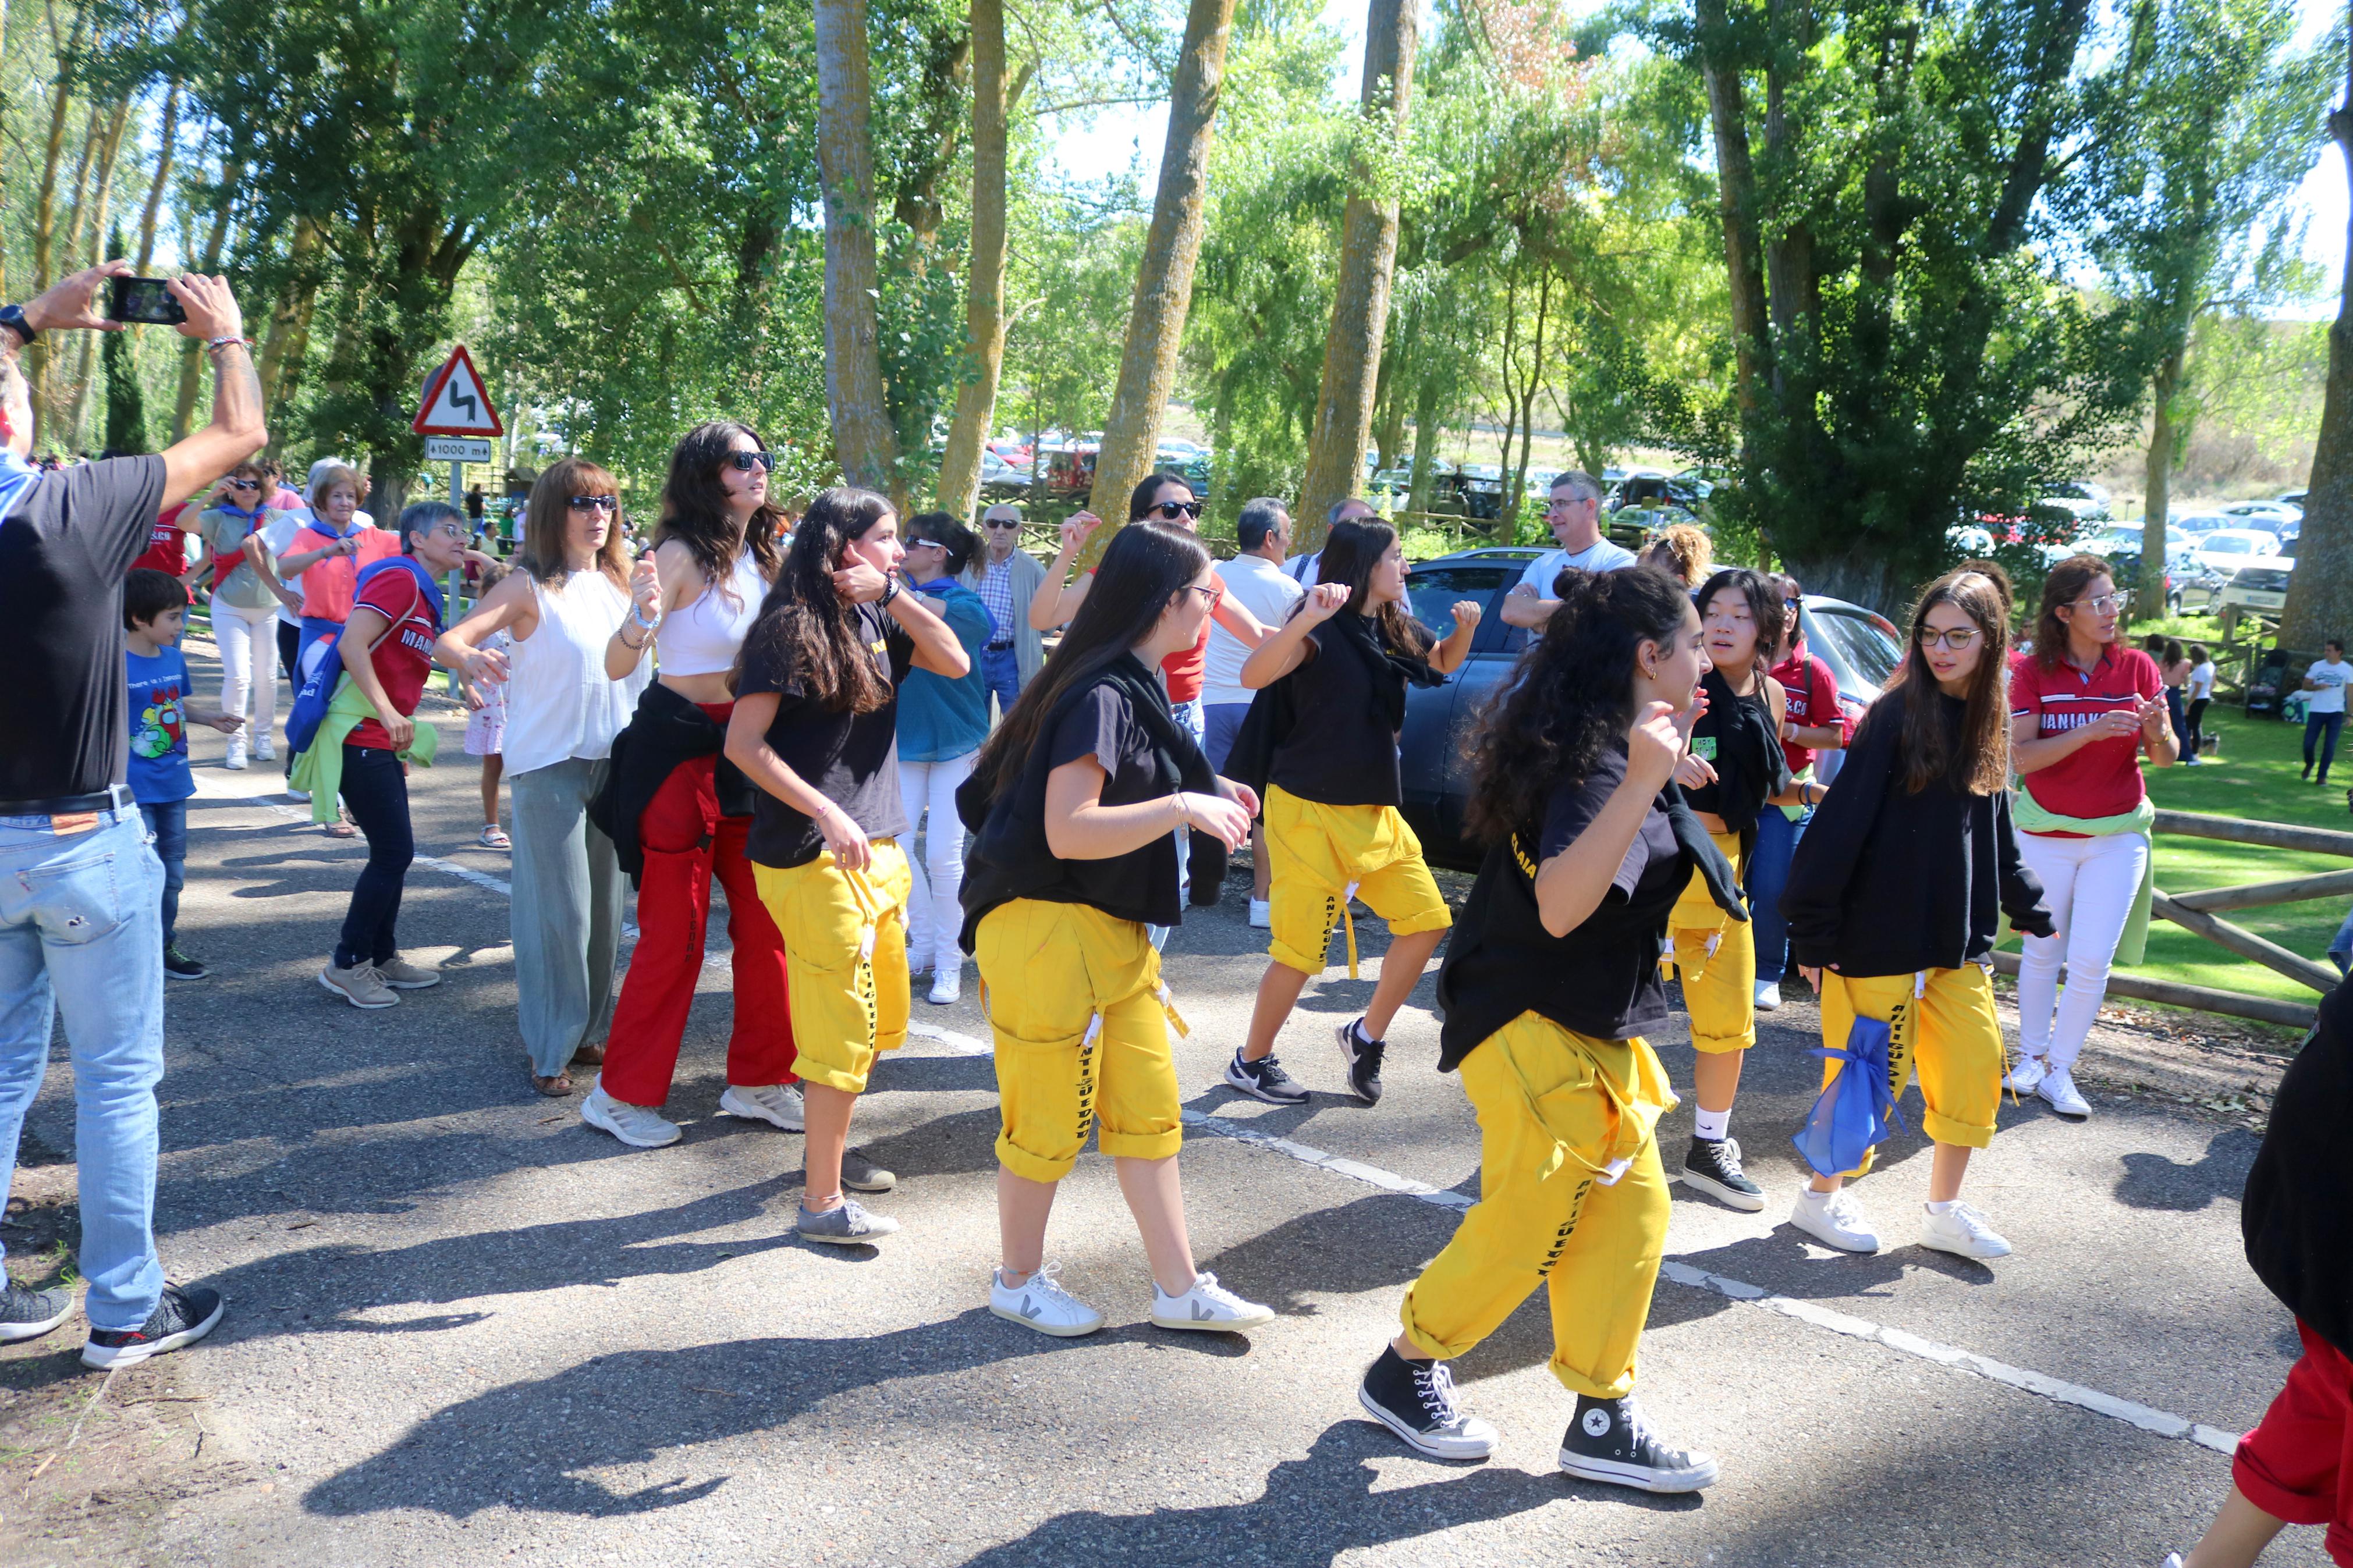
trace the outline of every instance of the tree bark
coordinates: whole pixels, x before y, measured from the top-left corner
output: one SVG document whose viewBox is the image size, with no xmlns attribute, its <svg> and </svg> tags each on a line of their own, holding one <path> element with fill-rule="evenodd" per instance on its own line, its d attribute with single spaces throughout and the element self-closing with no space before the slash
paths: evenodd
<svg viewBox="0 0 2353 1568">
<path fill-rule="evenodd" d="M 1708 99 L 1718 173 L 1719 195 L 1736 356 L 1736 396 L 1743 425 L 1743 467 L 1747 462 L 1749 434 L 1764 407 L 1764 383 L 1770 371 L 1769 315 L 1762 263 L 1758 195 L 1752 159 L 1740 61 L 1735 56 L 1725 0 L 1696 0 L 1697 46 Z"/>
<path fill-rule="evenodd" d="M 2169 500 L 2169 479 L 2177 437 L 2174 406 L 2181 385 L 2187 344 L 2177 339 L 2176 346 L 2159 363 L 2152 379 L 2153 410 L 2151 436 L 2145 464 L 2147 502 L 2144 521 L 2140 574 L 2134 614 L 2141 617 L 2160 617 L 2167 614 L 2165 552 Z"/>
<path fill-rule="evenodd" d="M 127 98 L 115 106 L 97 153 L 97 183 L 87 205 L 95 211 L 85 214 L 78 204 L 75 224 L 77 239 L 88 216 L 89 247 L 76 258 L 81 266 L 95 265 L 109 240 L 108 226 L 112 185 L 121 142 L 128 125 L 131 105 Z M 82 434 L 89 391 L 97 379 L 95 334 L 80 333 L 76 377 L 71 392 L 67 421 L 78 447 L 89 446 Z"/>
<path fill-rule="evenodd" d="M 2323 407 L 2294 571 L 2290 575 L 2279 637 L 2280 645 L 2295 651 L 2316 650 L 2328 637 L 2345 637 L 2353 622 L 2353 248 L 2348 249 L 2338 312 L 2330 332 L 2330 350 Z M 2353 176 L 2353 36 L 2348 36 L 2347 98 L 2329 116 L 2328 128 Z M 2353 247 L 2353 221 L 2348 220 L 2348 247 Z"/>
<path fill-rule="evenodd" d="M 1117 382 L 1094 474 L 1092 506 L 1113 526 L 1097 530 L 1085 553 L 1087 563 L 1098 560 L 1114 528 L 1124 522 L 1127 495 L 1155 467 L 1159 429 L 1172 389 L 1203 228 L 1208 165 L 1235 0 L 1190 0 L 1181 55 L 1172 85 L 1167 134 L 1159 171 L 1154 211 L 1134 295 Z"/>
<path fill-rule="evenodd" d="M 1327 510 L 1334 503 L 1361 493 L 1366 480 L 1361 461 L 1371 430 L 1398 237 L 1398 207 L 1367 151 L 1360 147 L 1345 214 L 1338 276 L 1295 524 L 1301 551 L 1320 550 Z M 1416 5 L 1407 0 L 1369 0 L 1358 132 L 1365 138 L 1400 134 L 1408 112 L 1418 38 Z"/>
<path fill-rule="evenodd" d="M 881 365 L 876 300 L 878 282 L 874 222 L 873 154 L 870 130 L 871 86 L 866 19 L 861 0 L 815 0 L 819 99 L 819 162 L 824 188 L 826 249 L 824 310 L 828 399 L 833 444 L 845 479 L 851 484 L 890 492 L 896 479 L 895 445 Z"/>
<path fill-rule="evenodd" d="M 1003 0 L 971 0 L 969 17 L 973 81 L 973 180 L 971 250 L 966 279 L 966 363 L 958 392 L 935 495 L 937 506 L 968 521 L 977 516 L 982 453 L 993 421 L 1006 337 L 1003 291 L 1007 253 L 1007 110 Z"/>
<path fill-rule="evenodd" d="M 1441 435 L 1438 380 L 1426 374 L 1418 386 L 1411 474 L 1407 510 L 1426 514 L 1430 510 L 1439 442 Z"/>
<path fill-rule="evenodd" d="M 256 368 L 267 416 L 274 421 L 298 379 L 307 348 L 309 330 L 322 279 L 319 264 L 323 244 L 323 232 L 312 218 L 306 216 L 298 219 L 289 253 L 287 276 L 272 311 Z M 215 223 L 214 237 L 224 234 L 230 204 L 225 199 Z"/>
</svg>

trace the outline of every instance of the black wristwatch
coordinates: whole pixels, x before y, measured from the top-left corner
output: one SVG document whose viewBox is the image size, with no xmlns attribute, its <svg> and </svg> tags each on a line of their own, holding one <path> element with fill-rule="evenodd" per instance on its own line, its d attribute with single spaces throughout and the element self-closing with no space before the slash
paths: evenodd
<svg viewBox="0 0 2353 1568">
<path fill-rule="evenodd" d="M 0 307 L 0 325 L 13 330 L 20 341 L 20 346 L 28 346 L 37 335 L 37 331 L 29 325 L 21 306 L 11 304 Z"/>
<path fill-rule="evenodd" d="M 901 584 L 894 575 L 886 577 L 886 586 L 884 594 L 877 601 L 877 608 L 886 608 L 901 591 Z"/>
</svg>

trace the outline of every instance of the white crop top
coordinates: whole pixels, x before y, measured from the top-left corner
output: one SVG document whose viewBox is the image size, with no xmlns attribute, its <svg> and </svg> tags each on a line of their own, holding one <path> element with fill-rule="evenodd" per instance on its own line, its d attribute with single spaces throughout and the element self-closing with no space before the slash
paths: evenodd
<svg viewBox="0 0 2353 1568">
<path fill-rule="evenodd" d="M 755 553 L 747 547 L 738 556 L 733 572 L 724 588 L 711 584 L 690 605 L 662 618 L 656 636 L 660 672 L 667 677 L 723 673 L 732 670 L 743 643 L 757 616 L 766 590 Z"/>
</svg>

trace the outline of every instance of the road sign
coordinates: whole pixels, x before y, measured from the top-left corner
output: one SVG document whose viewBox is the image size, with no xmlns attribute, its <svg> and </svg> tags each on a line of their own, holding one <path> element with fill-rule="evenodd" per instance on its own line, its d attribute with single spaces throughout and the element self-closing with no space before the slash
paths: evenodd
<svg viewBox="0 0 2353 1568">
<path fill-rule="evenodd" d="M 425 386 L 420 410 L 411 426 L 416 433 L 429 436 L 467 437 L 502 437 L 504 428 L 489 397 L 483 383 L 462 342 Z"/>
<path fill-rule="evenodd" d="M 493 460 L 494 449 L 491 440 L 467 437 L 428 437 L 425 443 L 424 456 L 427 460 L 466 463 L 488 463 Z"/>
</svg>

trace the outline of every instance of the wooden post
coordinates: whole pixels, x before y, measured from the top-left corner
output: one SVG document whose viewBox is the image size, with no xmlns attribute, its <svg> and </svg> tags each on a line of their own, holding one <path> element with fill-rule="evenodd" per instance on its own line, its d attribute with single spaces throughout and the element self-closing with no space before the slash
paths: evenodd
<svg viewBox="0 0 2353 1568">
<path fill-rule="evenodd" d="M 2183 893 L 2171 896 L 2173 903 L 2181 909 L 2209 913 L 2224 910 L 2353 895 L 2353 871 L 2339 871 L 2269 882 Z"/>
<path fill-rule="evenodd" d="M 2248 844 L 2353 858 L 2353 833 L 2160 809 L 2156 815 L 2155 832 Z"/>
<path fill-rule="evenodd" d="M 2200 935 L 2232 952 L 2263 964 L 2324 994 L 2336 989 L 2340 978 L 2333 968 L 2311 962 L 2239 926 L 2209 914 L 2181 907 L 2160 890 L 2153 894 L 2152 911 Z"/>
<path fill-rule="evenodd" d="M 2112 970 L 2105 990 L 2111 994 L 2160 1003 L 2188 1009 L 2308 1029 L 2316 1021 L 2316 1006 L 2173 982 L 2148 979 Z M 2015 976 L 2019 969 L 2019 954 L 2002 950 L 1992 954 L 1993 966 L 2001 973 Z"/>
</svg>

